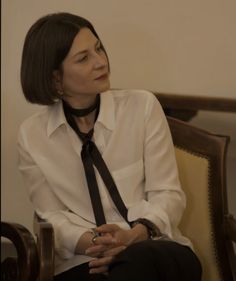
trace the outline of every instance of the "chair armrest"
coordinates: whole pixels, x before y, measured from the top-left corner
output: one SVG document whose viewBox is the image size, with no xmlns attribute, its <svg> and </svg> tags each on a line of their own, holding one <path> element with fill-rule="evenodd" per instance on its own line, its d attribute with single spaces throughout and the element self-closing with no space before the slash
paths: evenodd
<svg viewBox="0 0 236 281">
<path fill-rule="evenodd" d="M 232 216 L 234 215 L 229 214 L 225 216 L 225 230 L 228 237 L 228 238 L 236 243 L 236 221 L 234 217 Z"/>
<path fill-rule="evenodd" d="M 1 222 L 1 236 L 6 238 L 10 240 L 14 245 L 16 249 L 17 255 L 16 259 L 10 257 L 5 260 L 2 265 L 7 268 L 6 270 L 2 267 L 3 272 L 1 273 L 6 276 L 6 280 L 16 280 L 16 279 L 10 279 L 14 276 L 11 275 L 17 275 L 17 279 L 17 280 L 21 281 L 30 281 L 37 280 L 38 272 L 38 264 L 39 264 L 36 244 L 33 236 L 28 229 L 21 225 L 16 223 L 5 222 Z"/>
<path fill-rule="evenodd" d="M 39 258 L 39 281 L 53 281 L 54 271 L 54 255 L 55 257 L 54 248 L 54 233 L 52 225 L 38 217 L 38 216 L 35 212 L 34 219 L 34 231 L 37 238 L 37 243 Z"/>
</svg>

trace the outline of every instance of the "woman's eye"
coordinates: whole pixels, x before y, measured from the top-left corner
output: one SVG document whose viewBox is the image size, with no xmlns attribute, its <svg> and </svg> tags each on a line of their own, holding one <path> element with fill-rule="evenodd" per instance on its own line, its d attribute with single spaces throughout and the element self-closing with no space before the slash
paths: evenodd
<svg viewBox="0 0 236 281">
<path fill-rule="evenodd" d="M 88 58 L 88 56 L 86 55 L 78 59 L 78 62 L 83 62 L 87 60 Z"/>
</svg>

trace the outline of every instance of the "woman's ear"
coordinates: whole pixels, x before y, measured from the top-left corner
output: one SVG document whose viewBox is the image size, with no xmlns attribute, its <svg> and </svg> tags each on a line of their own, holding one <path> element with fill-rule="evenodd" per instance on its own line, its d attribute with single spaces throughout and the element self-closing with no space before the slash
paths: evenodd
<svg viewBox="0 0 236 281">
<path fill-rule="evenodd" d="M 62 79 L 62 76 L 60 70 L 54 70 L 53 73 L 53 83 L 59 95 L 63 95 Z"/>
</svg>

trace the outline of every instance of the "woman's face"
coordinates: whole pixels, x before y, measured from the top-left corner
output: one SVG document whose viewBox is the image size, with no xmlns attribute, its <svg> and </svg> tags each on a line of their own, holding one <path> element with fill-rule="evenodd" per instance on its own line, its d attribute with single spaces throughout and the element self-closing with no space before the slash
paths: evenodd
<svg viewBox="0 0 236 281">
<path fill-rule="evenodd" d="M 82 28 L 79 32 L 74 39 L 73 43 L 69 52 L 66 57 L 62 63 L 62 73 L 57 72 L 57 78 L 59 74 L 59 86 L 64 94 L 63 98 L 68 101 L 72 99 L 76 101 L 76 97 L 79 97 L 78 101 L 82 98 L 86 98 L 85 96 L 91 95 L 93 96 L 98 93 L 108 90 L 110 86 L 109 77 L 109 71 L 108 60 L 104 51 L 101 47 L 101 43 L 88 28 Z"/>
</svg>

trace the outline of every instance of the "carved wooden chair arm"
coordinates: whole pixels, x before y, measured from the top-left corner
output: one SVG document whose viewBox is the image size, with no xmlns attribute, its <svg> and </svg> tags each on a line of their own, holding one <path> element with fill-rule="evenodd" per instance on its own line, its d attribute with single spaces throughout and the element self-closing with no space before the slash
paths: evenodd
<svg viewBox="0 0 236 281">
<path fill-rule="evenodd" d="M 35 241 L 32 235 L 28 229 L 21 225 L 16 223 L 5 222 L 1 222 L 1 236 L 6 238 L 10 240 L 14 245 L 16 249 L 17 254 L 17 258 L 10 257 L 3 261 L 2 265 L 1 280 L 33 281 L 37 281 L 38 271 L 38 260 L 37 249 Z"/>
<path fill-rule="evenodd" d="M 36 213 L 35 212 L 34 219 L 34 231 L 37 239 L 37 243 L 39 259 L 39 281 L 53 281 L 54 271 L 54 234 L 52 225 L 38 217 Z"/>
</svg>

